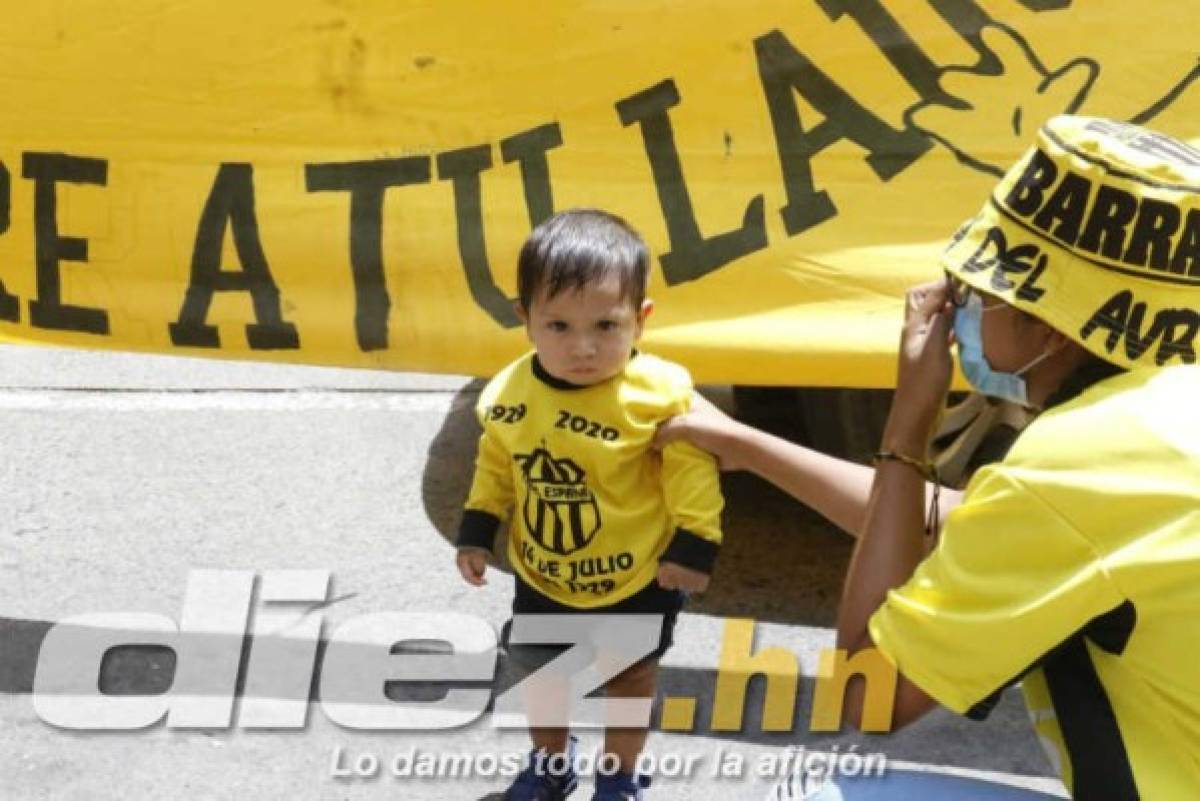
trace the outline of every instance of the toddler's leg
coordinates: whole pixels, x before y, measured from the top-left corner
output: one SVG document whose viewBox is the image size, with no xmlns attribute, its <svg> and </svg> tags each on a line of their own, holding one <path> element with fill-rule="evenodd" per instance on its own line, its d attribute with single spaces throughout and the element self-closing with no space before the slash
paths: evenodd
<svg viewBox="0 0 1200 801">
<path fill-rule="evenodd" d="M 526 678 L 523 685 L 526 709 L 531 725 L 529 732 L 535 748 L 552 755 L 566 752 L 569 735 L 569 729 L 565 727 L 538 726 L 537 723 L 567 723 L 563 716 L 567 703 L 567 683 L 557 675 L 539 678 Z"/>
<path fill-rule="evenodd" d="M 635 665 L 611 680 L 606 687 L 606 695 L 611 698 L 653 698 L 656 688 L 658 659 L 649 659 Z M 605 738 L 605 752 L 614 754 L 620 762 L 620 770 L 626 773 L 634 773 L 638 757 L 644 747 L 648 734 L 648 728 L 607 728 Z"/>
<path fill-rule="evenodd" d="M 535 749 L 542 750 L 551 755 L 566 752 L 569 734 L 569 730 L 564 728 L 530 728 L 529 733 Z"/>
</svg>

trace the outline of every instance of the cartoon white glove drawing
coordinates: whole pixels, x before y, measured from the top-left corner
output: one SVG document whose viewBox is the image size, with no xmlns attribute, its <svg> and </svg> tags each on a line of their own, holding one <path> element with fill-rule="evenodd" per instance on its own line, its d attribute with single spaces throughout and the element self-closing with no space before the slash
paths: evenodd
<svg viewBox="0 0 1200 801">
<path fill-rule="evenodd" d="M 907 122 L 952 151 L 964 165 L 999 176 L 1017 153 L 1027 146 L 1033 132 L 1051 116 L 1077 111 L 1087 97 L 1100 71 L 1099 65 L 1092 59 L 1080 57 L 1054 69 L 1048 69 L 1023 37 L 1007 25 L 993 22 L 981 30 L 984 45 L 999 59 L 1001 72 L 997 74 L 977 67 L 953 66 L 944 69 L 940 78 L 941 89 L 967 102 L 967 109 L 954 109 L 938 103 L 920 103 L 909 109 L 905 116 Z"/>
</svg>

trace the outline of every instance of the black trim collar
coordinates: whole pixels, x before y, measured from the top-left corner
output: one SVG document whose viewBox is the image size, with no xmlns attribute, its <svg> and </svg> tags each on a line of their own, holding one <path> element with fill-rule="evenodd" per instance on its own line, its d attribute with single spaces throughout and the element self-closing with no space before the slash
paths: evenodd
<svg viewBox="0 0 1200 801">
<path fill-rule="evenodd" d="M 540 362 L 536 354 L 532 358 L 532 371 L 535 377 L 552 388 L 566 391 L 586 389 L 588 385 L 580 385 L 565 381 L 554 376 L 547 371 Z"/>
<path fill-rule="evenodd" d="M 596 385 L 581 385 L 572 383 L 556 377 L 549 373 L 543 366 L 536 353 L 532 356 L 531 365 L 533 374 L 538 380 L 555 389 L 569 391 L 586 389 Z M 639 351 L 635 348 L 631 351 L 630 360 L 638 356 Z"/>
</svg>

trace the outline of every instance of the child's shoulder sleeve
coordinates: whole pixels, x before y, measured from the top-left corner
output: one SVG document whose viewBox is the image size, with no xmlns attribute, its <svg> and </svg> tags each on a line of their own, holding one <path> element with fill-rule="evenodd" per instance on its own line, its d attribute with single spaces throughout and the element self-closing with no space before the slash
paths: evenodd
<svg viewBox="0 0 1200 801">
<path fill-rule="evenodd" d="M 528 392 L 531 382 L 527 380 L 531 373 L 531 364 L 533 353 L 529 352 L 509 363 L 494 375 L 481 390 L 475 405 L 475 411 L 478 421 L 486 428 L 487 412 L 496 405 L 520 400 Z"/>
<path fill-rule="evenodd" d="M 687 369 L 680 365 L 649 354 L 639 353 L 630 363 L 627 375 L 629 390 L 628 397 L 630 404 L 648 416 L 658 419 L 664 419 L 687 411 L 690 407 L 693 385 L 691 377 Z"/>
<path fill-rule="evenodd" d="M 706 573 L 711 573 L 722 541 L 721 516 L 723 505 L 716 460 L 709 454 L 686 442 L 680 441 L 666 446 L 662 452 L 662 483 L 664 498 L 675 531 L 662 559 Z M 693 387 L 691 376 L 684 366 L 647 354 L 640 354 L 630 365 L 636 368 L 630 382 L 646 395 L 641 400 L 645 414 L 661 420 L 690 410 Z"/>
</svg>

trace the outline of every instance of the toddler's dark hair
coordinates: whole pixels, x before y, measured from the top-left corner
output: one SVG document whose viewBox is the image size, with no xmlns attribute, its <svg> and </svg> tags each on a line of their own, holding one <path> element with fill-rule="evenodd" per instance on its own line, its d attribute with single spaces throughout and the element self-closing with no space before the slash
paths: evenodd
<svg viewBox="0 0 1200 801">
<path fill-rule="evenodd" d="M 599 209 L 581 208 L 559 212 L 536 227 L 522 247 L 518 262 L 518 297 L 527 312 L 534 297 L 544 288 L 548 299 L 568 289 L 578 289 L 595 284 L 612 275 L 618 276 L 621 294 L 639 309 L 645 297 L 649 262 L 648 249 L 640 235 L 622 218 Z"/>
</svg>

